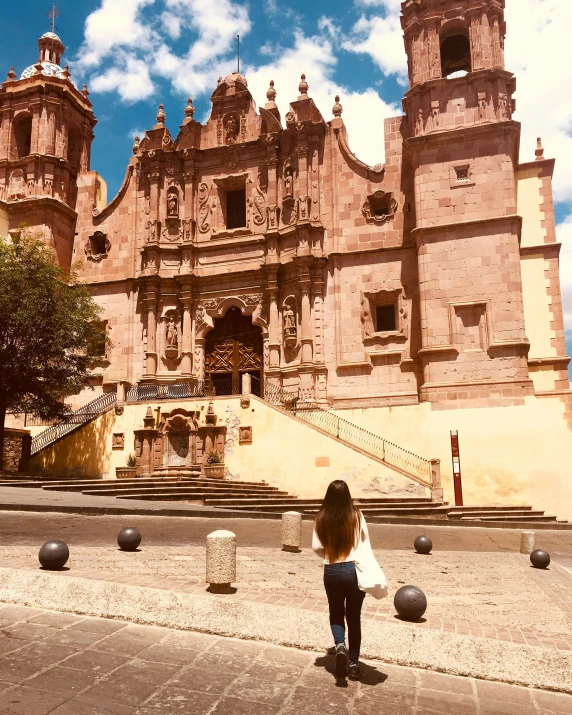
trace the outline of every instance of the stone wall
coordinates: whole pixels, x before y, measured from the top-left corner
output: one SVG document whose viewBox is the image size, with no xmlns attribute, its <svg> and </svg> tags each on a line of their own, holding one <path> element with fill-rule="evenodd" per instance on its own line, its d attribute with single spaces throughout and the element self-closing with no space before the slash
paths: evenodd
<svg viewBox="0 0 572 715">
<path fill-rule="evenodd" d="M 24 430 L 5 428 L 4 439 L 4 451 L 3 470 L 9 472 L 17 472 L 26 470 L 31 448 L 31 435 L 28 430 Z"/>
</svg>

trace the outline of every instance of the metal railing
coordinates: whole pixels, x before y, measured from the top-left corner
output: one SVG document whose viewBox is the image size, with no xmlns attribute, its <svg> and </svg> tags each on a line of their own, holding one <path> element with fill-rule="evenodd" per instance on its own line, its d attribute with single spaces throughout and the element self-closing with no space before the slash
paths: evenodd
<svg viewBox="0 0 572 715">
<path fill-rule="evenodd" d="M 41 432 L 32 439 L 31 448 L 31 455 L 34 455 L 57 441 L 79 427 L 93 420 L 111 408 L 117 402 L 117 395 L 115 391 L 111 391 L 103 394 L 94 400 L 73 412 L 63 420 Z"/>
<path fill-rule="evenodd" d="M 264 380 L 261 394 L 264 400 L 287 411 L 306 422 L 340 440 L 373 456 L 405 473 L 423 486 L 432 488 L 432 468 L 431 461 L 423 458 L 351 422 L 324 408 L 311 400 L 300 398 L 298 390 L 287 390 Z"/>
<path fill-rule="evenodd" d="M 206 380 L 194 381 L 188 383 L 162 384 L 150 384 L 136 385 L 130 388 L 126 394 L 126 402 L 142 402 L 152 400 L 182 399 L 189 398 L 211 397 L 216 395 L 214 387 L 210 381 Z"/>
</svg>

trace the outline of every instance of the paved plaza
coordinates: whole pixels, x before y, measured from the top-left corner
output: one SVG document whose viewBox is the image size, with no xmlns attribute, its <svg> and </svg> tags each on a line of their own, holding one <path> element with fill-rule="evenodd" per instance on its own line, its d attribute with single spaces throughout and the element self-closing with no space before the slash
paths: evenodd
<svg viewBox="0 0 572 715">
<path fill-rule="evenodd" d="M 332 658 L 324 653 L 306 652 L 260 643 L 72 615 L 19 606 L 0 606 L 0 712 L 4 715 L 151 715 L 155 713 L 198 715 L 245 715 L 253 713 L 268 715 L 379 715 L 428 715 L 446 713 L 465 715 L 500 715 L 504 713 L 524 715 L 557 715 L 571 712 L 571 696 L 388 665 L 380 662 L 364 663 L 361 683 L 335 683 Z"/>
</svg>

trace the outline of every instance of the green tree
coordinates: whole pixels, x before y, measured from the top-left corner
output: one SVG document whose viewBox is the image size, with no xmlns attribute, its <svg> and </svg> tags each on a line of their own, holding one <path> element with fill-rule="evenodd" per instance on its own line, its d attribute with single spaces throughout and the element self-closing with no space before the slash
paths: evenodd
<svg viewBox="0 0 572 715">
<path fill-rule="evenodd" d="M 4 424 L 7 411 L 33 413 L 45 419 L 63 418 L 71 410 L 63 401 L 65 397 L 78 392 L 87 384 L 94 346 L 106 343 L 105 325 L 100 321 L 100 309 L 93 299 L 87 286 L 79 281 L 74 269 L 68 275 L 57 263 L 52 251 L 40 241 L 30 237 L 23 230 L 11 240 L 0 238 L 0 470 L 3 464 Z"/>
</svg>

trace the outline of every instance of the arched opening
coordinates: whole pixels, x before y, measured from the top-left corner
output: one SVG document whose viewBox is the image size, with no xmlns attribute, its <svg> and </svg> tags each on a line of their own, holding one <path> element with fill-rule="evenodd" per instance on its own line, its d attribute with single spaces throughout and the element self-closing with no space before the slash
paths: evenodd
<svg viewBox="0 0 572 715">
<path fill-rule="evenodd" d="M 471 59 L 471 49 L 468 31 L 464 26 L 457 23 L 450 23 L 443 28 L 440 35 L 440 45 L 441 57 L 442 77 L 445 78 L 457 72 L 471 72 L 472 68 Z"/>
<path fill-rule="evenodd" d="M 210 379 L 217 395 L 237 395 L 241 393 L 241 379 L 243 374 L 247 373 L 256 378 L 252 383 L 252 389 L 255 395 L 259 392 L 263 370 L 263 344 L 261 328 L 252 324 L 252 316 L 244 315 L 238 307 L 233 306 L 226 312 L 225 317 L 214 319 L 214 328 L 206 335 L 205 350 L 205 378 Z"/>
<path fill-rule="evenodd" d="M 18 158 L 22 158 L 28 156 L 31 150 L 32 126 L 32 117 L 28 114 L 24 114 L 16 117 L 13 124 L 13 129 L 17 154 Z"/>
</svg>

